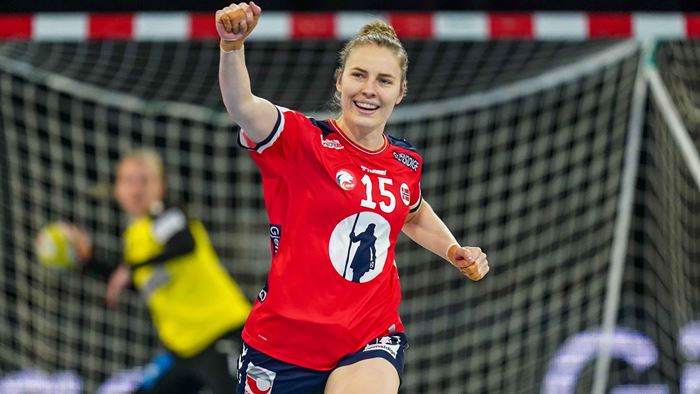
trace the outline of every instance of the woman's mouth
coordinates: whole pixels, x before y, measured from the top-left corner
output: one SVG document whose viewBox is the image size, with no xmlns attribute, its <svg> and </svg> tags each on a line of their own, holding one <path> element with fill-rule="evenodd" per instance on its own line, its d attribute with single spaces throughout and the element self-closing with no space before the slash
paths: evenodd
<svg viewBox="0 0 700 394">
<path fill-rule="evenodd" d="M 357 110 L 361 113 L 366 114 L 371 114 L 377 111 L 380 107 L 376 104 L 358 101 L 353 101 Z"/>
</svg>

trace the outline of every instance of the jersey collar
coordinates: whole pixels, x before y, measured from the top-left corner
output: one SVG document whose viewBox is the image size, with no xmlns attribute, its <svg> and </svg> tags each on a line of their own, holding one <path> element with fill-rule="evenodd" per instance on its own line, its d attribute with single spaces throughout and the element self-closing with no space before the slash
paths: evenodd
<svg viewBox="0 0 700 394">
<path fill-rule="evenodd" d="M 388 140 L 385 134 L 382 134 L 383 142 L 381 147 L 375 150 L 370 150 L 359 145 L 350 139 L 342 130 L 337 124 L 334 119 L 329 119 L 328 122 L 339 135 L 354 148 L 366 154 L 372 155 L 376 155 L 381 153 L 385 151 L 389 145 Z"/>
</svg>

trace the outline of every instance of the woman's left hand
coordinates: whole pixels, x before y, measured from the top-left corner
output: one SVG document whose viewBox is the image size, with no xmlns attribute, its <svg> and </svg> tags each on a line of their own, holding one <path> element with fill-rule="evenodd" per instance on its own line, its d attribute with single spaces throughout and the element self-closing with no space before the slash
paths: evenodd
<svg viewBox="0 0 700 394">
<path fill-rule="evenodd" d="M 474 281 L 479 281 L 489 272 L 490 268 L 488 263 L 487 256 L 479 247 L 465 247 L 455 244 L 449 249 L 448 254 L 449 261 L 465 275 Z"/>
</svg>

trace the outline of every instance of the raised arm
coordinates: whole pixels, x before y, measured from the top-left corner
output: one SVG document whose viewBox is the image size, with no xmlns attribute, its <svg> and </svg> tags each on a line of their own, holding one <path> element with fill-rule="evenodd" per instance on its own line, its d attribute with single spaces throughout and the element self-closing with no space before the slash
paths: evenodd
<svg viewBox="0 0 700 394">
<path fill-rule="evenodd" d="M 221 38 L 220 45 L 220 57 L 219 82 L 223 100 L 228 112 L 232 118 L 245 132 L 249 139 L 256 143 L 260 142 L 266 138 L 273 129 L 277 120 L 278 112 L 272 103 L 262 98 L 256 96 L 252 94 L 250 79 L 245 63 L 244 48 L 243 44 L 245 39 L 255 27 L 261 15 L 261 8 L 252 1 L 248 3 L 232 4 L 216 12 L 216 29 Z"/>
<path fill-rule="evenodd" d="M 489 271 L 487 256 L 479 247 L 460 246 L 451 232 L 426 201 L 423 201 L 418 210 L 409 215 L 402 229 L 407 236 L 426 249 L 448 261 L 470 279 L 476 281 L 482 279 Z"/>
</svg>

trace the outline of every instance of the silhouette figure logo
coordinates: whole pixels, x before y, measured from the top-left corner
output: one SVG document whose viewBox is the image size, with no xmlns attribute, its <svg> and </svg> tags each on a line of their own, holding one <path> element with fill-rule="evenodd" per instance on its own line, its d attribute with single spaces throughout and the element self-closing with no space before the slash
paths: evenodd
<svg viewBox="0 0 700 394">
<path fill-rule="evenodd" d="M 360 212 L 346 218 L 337 224 L 331 236 L 329 246 L 329 254 L 335 270 L 346 280 L 358 283 L 364 283 L 372 280 L 382 272 L 386 261 L 389 246 L 390 224 L 381 216 L 372 212 Z"/>
</svg>

